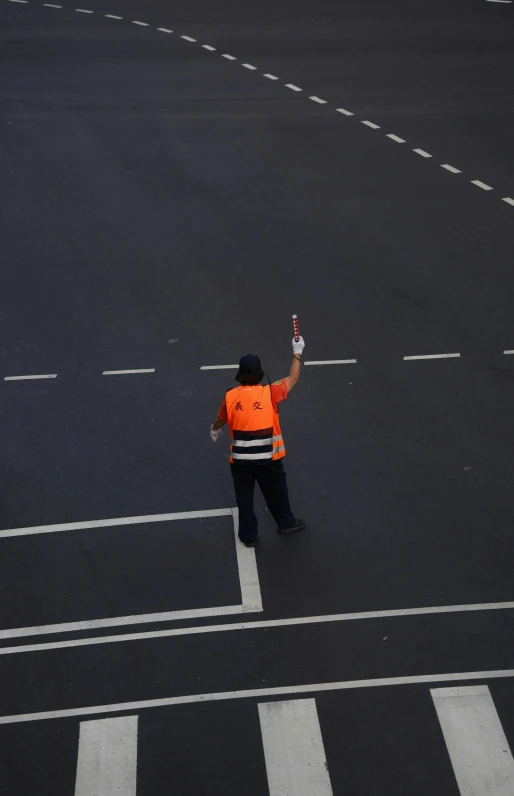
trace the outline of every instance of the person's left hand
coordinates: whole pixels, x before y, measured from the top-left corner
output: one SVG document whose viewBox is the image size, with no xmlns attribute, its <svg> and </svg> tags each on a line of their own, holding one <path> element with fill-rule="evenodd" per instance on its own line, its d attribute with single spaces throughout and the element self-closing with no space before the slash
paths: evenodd
<svg viewBox="0 0 514 796">
<path fill-rule="evenodd" d="M 213 442 L 216 442 L 218 438 L 222 433 L 222 429 L 214 430 L 211 424 L 210 435 L 210 436 Z"/>
</svg>

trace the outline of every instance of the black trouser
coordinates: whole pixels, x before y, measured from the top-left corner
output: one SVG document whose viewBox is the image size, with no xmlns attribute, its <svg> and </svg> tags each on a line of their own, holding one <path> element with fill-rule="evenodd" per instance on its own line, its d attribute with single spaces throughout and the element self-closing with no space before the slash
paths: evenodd
<svg viewBox="0 0 514 796">
<path fill-rule="evenodd" d="M 239 538 L 244 542 L 255 540 L 258 532 L 257 519 L 254 512 L 253 501 L 255 482 L 257 482 L 270 511 L 279 528 L 289 527 L 295 524 L 295 518 L 290 508 L 286 475 L 281 459 L 267 464 L 232 464 L 231 469 L 239 514 Z"/>
</svg>

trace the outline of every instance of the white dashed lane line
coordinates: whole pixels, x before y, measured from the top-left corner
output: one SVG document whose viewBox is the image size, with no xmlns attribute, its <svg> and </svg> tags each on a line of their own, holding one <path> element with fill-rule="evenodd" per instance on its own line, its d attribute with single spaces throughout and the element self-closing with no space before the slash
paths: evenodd
<svg viewBox="0 0 514 796">
<path fill-rule="evenodd" d="M 495 190 L 491 186 L 479 180 L 470 180 L 470 183 L 486 192 Z M 430 159 L 434 156 L 425 150 L 415 147 L 412 152 L 425 159 Z M 440 164 L 440 167 L 455 175 L 463 172 L 448 164 Z M 390 133 L 385 136 L 395 142 L 401 144 L 406 143 L 406 140 L 395 134 Z M 352 117 L 356 114 L 350 110 L 339 107 L 333 110 L 345 116 Z M 361 120 L 361 124 L 375 130 L 381 129 L 381 126 L 368 120 Z M 308 98 L 317 104 L 326 105 L 327 101 L 316 95 L 312 95 Z M 62 5 L 51 3 L 43 3 L 44 8 L 63 9 Z M 296 92 L 303 92 L 301 88 L 289 82 L 285 87 Z M 92 9 L 75 8 L 76 13 L 91 14 L 95 13 Z M 240 65 L 250 71 L 258 71 L 257 67 L 247 62 Z M 217 49 L 209 44 L 199 45 L 208 52 L 217 52 Z M 150 27 L 149 23 L 136 20 L 131 20 L 132 24 L 143 27 Z M 237 57 L 223 52 L 220 56 L 230 61 L 237 61 Z M 278 76 L 268 73 L 263 73 L 263 77 L 273 81 L 279 80 Z M 510 206 L 514 207 L 514 200 L 509 197 L 501 197 L 502 201 Z M 180 35 L 183 40 L 192 43 L 197 43 L 197 39 L 186 35 Z M 106 18 L 122 21 L 123 17 L 112 14 L 104 14 Z M 173 30 L 159 26 L 157 30 L 164 33 L 172 34 Z M 29 0 L 7 0 L 12 3 L 29 4 Z M 491 2 L 510 4 L 513 0 L 487 0 Z"/>
<path fill-rule="evenodd" d="M 41 374 L 39 375 L 32 375 L 12 376 L 4 377 L 4 381 L 19 381 L 29 380 L 52 379 L 57 379 L 57 374 Z"/>
<path fill-rule="evenodd" d="M 154 373 L 156 368 L 151 368 L 149 369 L 132 369 L 122 370 L 102 371 L 102 376 L 123 375 L 141 374 Z"/>
<path fill-rule="evenodd" d="M 510 355 L 514 354 L 514 349 L 512 350 L 505 350 L 503 353 L 506 355 Z"/>
<path fill-rule="evenodd" d="M 357 359 L 347 359 L 343 360 L 331 360 L 309 361 L 305 361 L 304 364 L 306 366 L 329 365 L 355 364 L 357 363 Z"/>
<path fill-rule="evenodd" d="M 237 370 L 239 366 L 236 364 L 231 364 L 229 365 L 212 365 L 202 366 L 201 365 L 200 370 L 218 370 L 233 369 Z"/>
<path fill-rule="evenodd" d="M 489 191 L 494 189 L 493 188 L 479 180 L 472 180 L 471 183 L 485 191 Z"/>
<path fill-rule="evenodd" d="M 418 355 L 410 356 L 406 356 L 402 358 L 406 361 L 413 360 L 439 359 L 452 358 L 460 358 L 460 353 L 444 353 L 442 354 Z"/>
<path fill-rule="evenodd" d="M 461 172 L 460 170 L 448 164 L 441 164 L 441 168 L 442 168 L 454 174 L 460 174 Z"/>
</svg>

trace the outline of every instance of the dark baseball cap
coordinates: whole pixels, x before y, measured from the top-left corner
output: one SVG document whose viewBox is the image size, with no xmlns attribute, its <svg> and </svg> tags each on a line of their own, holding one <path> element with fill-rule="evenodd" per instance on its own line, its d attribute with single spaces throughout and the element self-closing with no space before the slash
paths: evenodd
<svg viewBox="0 0 514 796">
<path fill-rule="evenodd" d="M 239 381 L 241 376 L 242 377 L 252 374 L 258 375 L 263 373 L 260 360 L 258 356 L 251 354 L 247 354 L 240 358 L 238 374 L 237 372 L 235 379 Z"/>
</svg>

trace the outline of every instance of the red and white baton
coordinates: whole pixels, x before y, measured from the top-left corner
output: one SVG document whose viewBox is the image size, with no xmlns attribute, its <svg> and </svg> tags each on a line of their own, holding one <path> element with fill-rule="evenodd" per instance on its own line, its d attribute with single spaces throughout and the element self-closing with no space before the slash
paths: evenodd
<svg viewBox="0 0 514 796">
<path fill-rule="evenodd" d="M 298 342 L 300 338 L 299 325 L 298 318 L 296 314 L 295 313 L 292 317 L 293 322 L 294 338 L 296 342 Z"/>
</svg>

